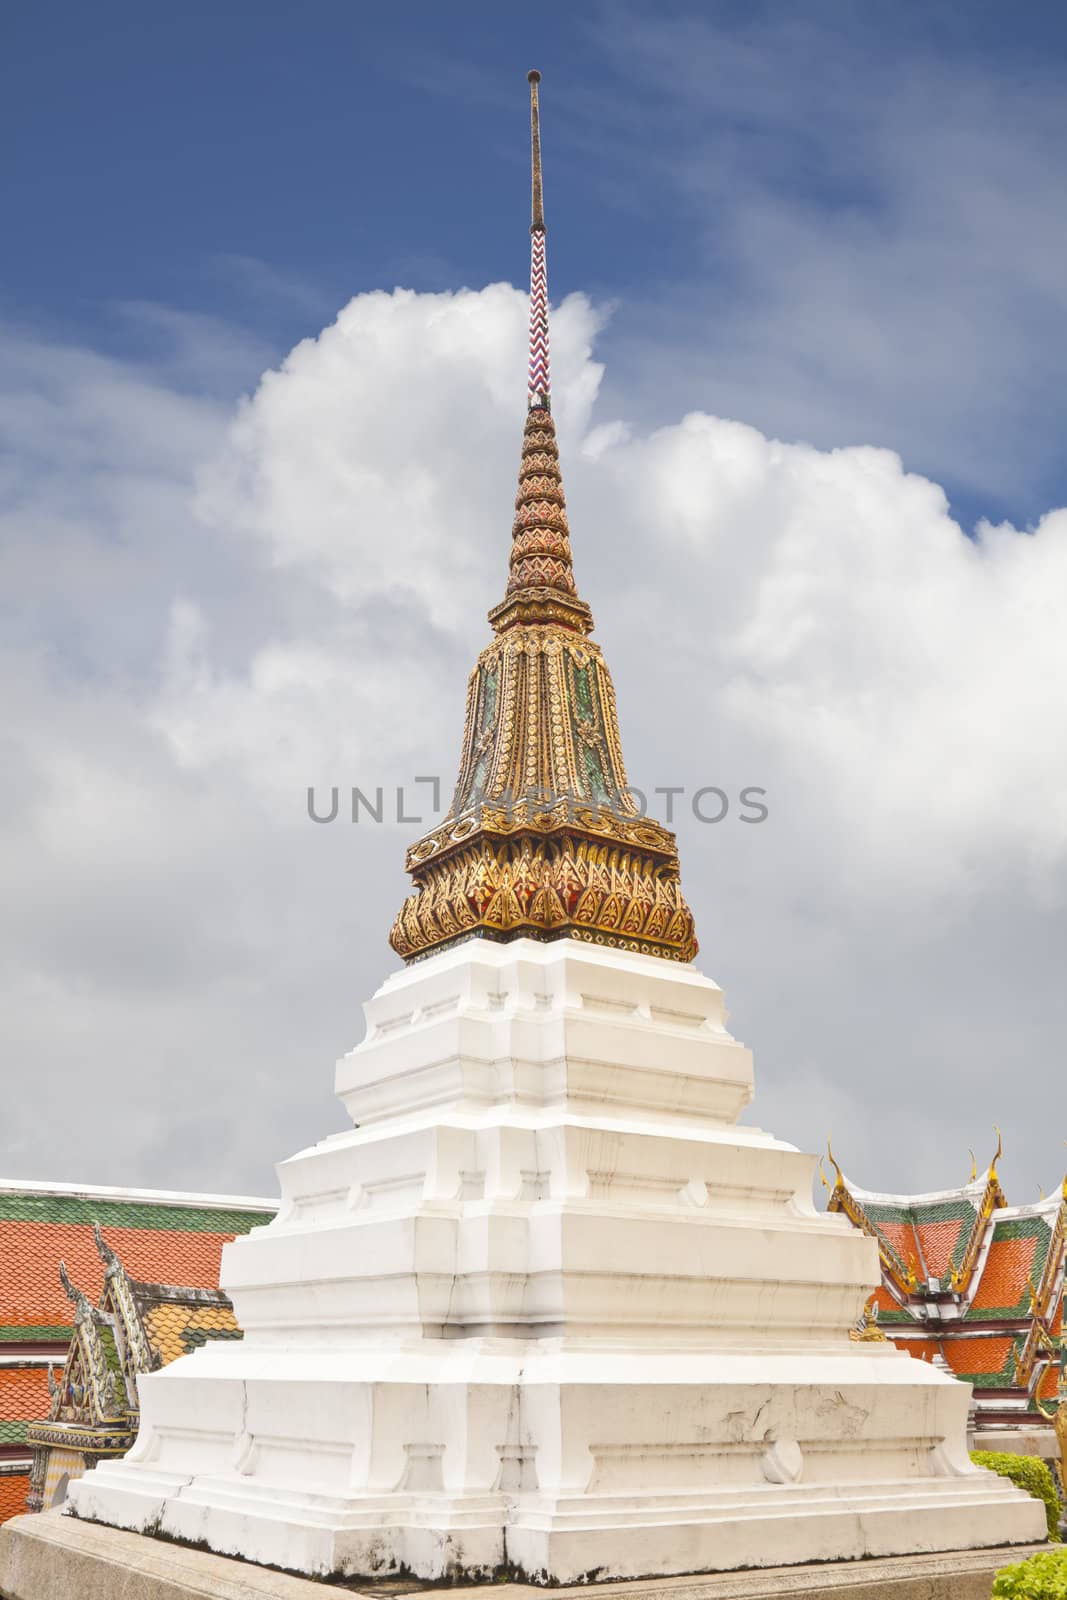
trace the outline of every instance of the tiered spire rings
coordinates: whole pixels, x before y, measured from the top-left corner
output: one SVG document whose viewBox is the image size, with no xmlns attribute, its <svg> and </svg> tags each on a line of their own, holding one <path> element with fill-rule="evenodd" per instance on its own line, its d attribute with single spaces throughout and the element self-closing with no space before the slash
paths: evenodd
<svg viewBox="0 0 1067 1600">
<path fill-rule="evenodd" d="M 554 422 L 551 413 L 550 348 L 538 89 L 540 72 L 528 73 L 531 99 L 531 153 L 532 191 L 528 403 L 513 527 L 509 577 L 505 600 L 490 613 L 490 621 L 498 632 L 517 623 L 556 622 L 587 635 L 594 627 L 589 607 L 577 597 Z"/>
<path fill-rule="evenodd" d="M 394 923 L 390 943 L 407 961 L 466 937 L 557 939 L 565 936 L 689 962 L 697 951 L 692 915 L 681 893 L 675 836 L 658 823 L 641 817 L 629 792 L 620 744 L 613 686 L 598 646 L 589 640 L 593 613 L 577 594 L 551 401 L 548 308 L 538 92 L 539 72 L 530 72 L 532 181 L 530 328 L 528 398 L 506 596 L 488 615 L 497 636 L 482 653 L 469 683 L 463 753 L 456 790 L 446 821 L 408 850 L 407 865 L 416 886 Z"/>
</svg>

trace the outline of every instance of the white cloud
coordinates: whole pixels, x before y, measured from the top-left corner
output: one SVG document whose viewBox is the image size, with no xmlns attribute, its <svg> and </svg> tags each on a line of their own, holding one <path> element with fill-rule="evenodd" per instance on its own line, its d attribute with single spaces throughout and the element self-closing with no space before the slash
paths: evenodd
<svg viewBox="0 0 1067 1600">
<path fill-rule="evenodd" d="M 1019 36 L 1001 53 L 982 31 L 950 37 L 903 6 L 876 13 L 836 6 L 701 8 L 677 14 L 618 1 L 597 11 L 592 31 L 602 59 L 618 78 L 562 110 L 578 125 L 571 136 L 641 253 L 655 240 L 637 284 L 646 303 L 615 326 L 609 345 L 609 395 L 638 388 L 647 414 L 669 419 L 693 404 L 752 421 L 768 432 L 830 445 L 875 440 L 901 450 L 910 464 L 949 482 L 954 496 L 1037 510 L 1051 485 L 1063 486 L 1058 397 L 1067 346 L 1067 281 L 1059 267 L 1067 240 L 1062 194 L 1067 130 L 1061 56 Z"/>
<path fill-rule="evenodd" d="M 277 372 L 269 372 L 233 427 L 227 454 L 205 481 L 199 509 L 216 526 L 233 520 L 267 543 L 273 562 L 310 573 L 348 606 L 365 611 L 383 602 L 418 608 L 421 619 L 451 628 L 470 620 L 467 592 L 490 575 L 476 530 L 498 527 L 507 512 L 508 480 L 514 469 L 526 336 L 521 299 L 510 286 L 498 284 L 479 292 L 419 296 L 407 290 L 359 295 L 318 338 L 299 343 Z M 586 300 L 574 295 L 557 311 L 555 335 L 562 359 L 556 373 L 561 424 L 582 432 L 597 390 L 601 370 L 589 359 L 598 320 Z"/>
<path fill-rule="evenodd" d="M 503 590 L 523 400 L 524 296 L 498 284 L 478 293 L 361 295 L 316 339 L 303 342 L 230 416 L 160 373 L 24 341 L 0 399 L 12 443 L 4 514 L 8 811 L 0 847 L 13 918 L 0 943 L 0 998 L 9 1035 L 5 1168 L 30 1176 L 268 1188 L 268 1163 L 339 1123 L 330 1098 L 331 1059 L 359 1035 L 358 1005 L 392 964 L 385 936 L 404 889 L 401 855 L 414 828 L 316 827 L 305 816 L 306 786 L 391 786 L 436 771 L 449 783 L 458 758 L 465 676 L 488 632 L 483 613 Z M 636 782 L 765 786 L 772 814 L 764 826 L 680 824 L 684 878 L 698 914 L 706 968 L 722 982 L 757 1061 L 759 1120 L 806 1143 L 832 1125 L 843 1156 L 871 1184 L 951 1183 L 995 1119 L 1014 1137 L 1021 1192 L 1055 1179 L 1060 1134 L 1036 1108 L 1058 1095 L 1063 892 L 1067 862 L 1067 733 L 1064 703 L 1067 512 L 1051 512 L 1032 533 L 984 526 L 972 542 L 950 518 L 942 491 L 885 450 L 782 445 L 741 424 L 695 413 L 649 436 L 597 410 L 596 310 L 577 295 L 554 318 L 554 377 L 578 577 L 617 680 L 630 773 Z"/>
<path fill-rule="evenodd" d="M 643 530 L 655 529 L 655 549 L 670 566 L 669 582 L 691 671 L 699 659 L 712 687 L 708 721 L 735 723 L 738 738 L 759 740 L 826 828 L 848 819 L 838 842 L 842 893 L 848 902 L 862 885 L 865 903 L 922 887 L 926 898 L 957 894 L 965 880 L 1006 872 L 1028 893 L 1060 892 L 1067 841 L 1067 701 L 1062 692 L 1067 616 L 1067 512 L 1049 513 L 1032 533 L 984 525 L 970 541 L 951 517 L 940 487 L 909 473 L 892 452 L 859 446 L 830 452 L 774 441 L 741 424 L 695 415 L 643 442 L 631 441 L 599 457 L 635 546 Z"/>
</svg>

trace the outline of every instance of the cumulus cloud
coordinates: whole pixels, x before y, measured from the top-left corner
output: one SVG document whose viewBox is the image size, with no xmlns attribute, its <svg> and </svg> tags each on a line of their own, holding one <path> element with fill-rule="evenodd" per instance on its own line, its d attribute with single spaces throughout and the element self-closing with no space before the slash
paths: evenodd
<svg viewBox="0 0 1067 1600">
<path fill-rule="evenodd" d="M 3 517 L 7 806 L 0 851 L 13 916 L 0 939 L 0 982 L 12 1081 L 2 1136 L 4 1170 L 27 1176 L 271 1191 L 270 1163 L 341 1122 L 330 1095 L 331 1060 L 360 1036 L 359 1004 L 393 965 L 385 934 L 404 890 L 402 852 L 417 828 L 397 823 L 391 797 L 418 774 L 440 774 L 446 794 L 458 757 L 465 680 L 503 586 L 521 421 L 526 298 L 507 285 L 474 293 L 361 295 L 231 408 L 162 372 L 23 341 L 0 396 L 8 436 Z M 938 1185 L 966 1176 L 966 1150 L 1004 1123 L 1021 1199 L 1060 1173 L 1059 1136 L 1043 1109 L 1057 1097 L 1064 1012 L 1054 951 L 1062 947 L 1067 840 L 1067 719 L 1060 685 L 1066 665 L 1067 511 L 1050 511 L 1034 529 L 956 525 L 941 489 L 886 450 L 782 444 L 741 423 L 695 412 L 649 434 L 599 403 L 598 308 L 573 295 L 554 316 L 554 386 L 578 575 L 617 683 L 630 776 L 643 787 L 721 785 L 733 803 L 720 825 L 699 824 L 684 796 L 674 817 L 708 971 L 724 984 L 738 1030 L 757 1051 L 757 1120 L 809 1146 L 832 1124 L 841 1155 L 870 1186 Z M 315 826 L 306 815 L 306 787 L 384 789 L 387 824 Z M 735 797 L 746 784 L 766 788 L 770 817 L 758 827 L 739 822 Z"/>
<path fill-rule="evenodd" d="M 631 441 L 599 457 L 633 541 L 654 526 L 665 590 L 678 594 L 678 623 L 690 670 L 709 677 L 717 721 L 733 722 L 746 739 L 761 739 L 801 794 L 818 805 L 827 825 L 849 818 L 838 844 L 839 883 L 847 904 L 862 881 L 865 904 L 923 886 L 929 896 L 955 896 L 974 875 L 982 884 L 999 868 L 1025 893 L 1058 895 L 1067 827 L 1063 754 L 1067 708 L 1061 685 L 1067 605 L 1067 512 L 1052 512 L 1030 533 L 983 523 L 969 539 L 950 515 L 940 487 L 905 470 L 895 453 L 863 446 L 829 452 L 778 443 L 741 424 L 696 414 L 644 441 Z"/>
<path fill-rule="evenodd" d="M 1058 267 L 1067 237 L 1062 194 L 1066 124 L 1060 57 L 1018 29 L 1000 45 L 984 27 L 939 26 L 927 8 L 896 7 L 876 13 L 837 6 L 652 8 L 617 1 L 595 10 L 590 32 L 616 79 L 552 115 L 592 171 L 634 254 L 649 253 L 634 292 L 643 299 L 612 332 L 608 378 L 611 397 L 638 383 L 646 414 L 673 421 L 681 404 L 743 417 L 770 432 L 832 445 L 875 442 L 892 446 L 972 506 L 1012 508 L 1028 520 L 1063 486 L 1058 399 L 1065 352 L 1067 288 Z"/>
</svg>

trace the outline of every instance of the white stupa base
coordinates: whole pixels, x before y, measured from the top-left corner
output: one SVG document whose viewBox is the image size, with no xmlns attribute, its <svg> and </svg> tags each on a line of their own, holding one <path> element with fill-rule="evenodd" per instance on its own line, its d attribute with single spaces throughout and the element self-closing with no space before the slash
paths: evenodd
<svg viewBox="0 0 1067 1600">
<path fill-rule="evenodd" d="M 418 1350 L 365 1362 L 336 1355 L 216 1363 L 210 1376 L 200 1355 L 196 1391 L 185 1380 L 157 1404 L 153 1440 L 143 1455 L 96 1470 L 78 1485 L 78 1513 L 141 1531 L 153 1529 L 227 1553 L 308 1573 L 489 1576 L 503 1567 L 526 1578 L 571 1582 L 979 1547 L 1041 1538 L 1044 1511 L 1005 1482 L 946 1452 L 941 1429 L 965 1422 L 937 1384 L 911 1384 L 894 1351 L 880 1349 L 852 1360 L 683 1354 L 657 1363 L 604 1353 L 569 1362 L 544 1352 L 527 1360 L 480 1340 L 478 1350 Z M 572 1460 L 555 1463 L 554 1483 L 540 1487 L 546 1444 L 569 1438 Z"/>
<path fill-rule="evenodd" d="M 210 1346 L 141 1381 L 141 1429 L 133 1452 L 71 1485 L 76 1514 L 308 1573 L 488 1576 L 502 1569 L 543 1582 L 635 1577 L 1035 1542 L 1044 1536 L 1042 1505 L 969 1462 L 965 1443 L 969 1388 L 885 1344 L 855 1343 L 848 1336 L 879 1276 L 874 1242 L 811 1205 L 814 1158 L 735 1121 L 751 1094 L 751 1057 L 725 1031 L 721 991 L 691 968 L 569 941 L 543 945 L 524 940 L 504 946 L 474 940 L 394 975 L 367 1006 L 368 1038 L 338 1065 L 338 1090 L 358 1125 L 282 1165 L 283 1206 L 276 1221 L 227 1247 L 222 1278 L 247 1337 Z"/>
</svg>

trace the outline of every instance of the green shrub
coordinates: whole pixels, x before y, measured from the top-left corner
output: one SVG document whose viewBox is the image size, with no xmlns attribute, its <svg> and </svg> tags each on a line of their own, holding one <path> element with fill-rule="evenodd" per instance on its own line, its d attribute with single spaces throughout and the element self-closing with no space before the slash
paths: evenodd
<svg viewBox="0 0 1067 1600">
<path fill-rule="evenodd" d="M 1007 1478 L 1045 1504 L 1049 1539 L 1059 1543 L 1060 1537 L 1058 1526 L 1061 1513 L 1059 1497 L 1050 1471 L 1046 1463 L 1039 1458 L 981 1451 L 971 1453 L 974 1463 Z M 1019 1590 L 1020 1595 L 1028 1592 Z M 1067 1600 L 1067 1590 L 1063 1599 Z"/>
<path fill-rule="evenodd" d="M 1067 1550 L 1041 1552 L 1023 1562 L 1003 1569 L 996 1576 L 992 1592 L 994 1600 L 1067 1600 Z"/>
</svg>

